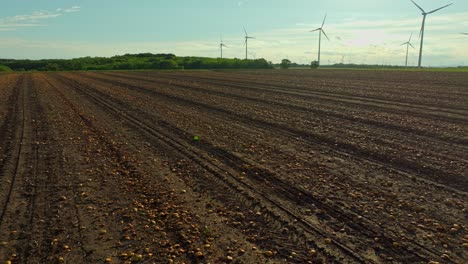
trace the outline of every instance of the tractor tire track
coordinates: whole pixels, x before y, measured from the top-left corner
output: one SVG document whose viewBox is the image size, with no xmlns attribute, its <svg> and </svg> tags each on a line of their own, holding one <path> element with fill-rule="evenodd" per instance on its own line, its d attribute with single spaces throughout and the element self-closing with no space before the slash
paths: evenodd
<svg viewBox="0 0 468 264">
<path fill-rule="evenodd" d="M 415 129 L 411 127 L 396 125 L 391 123 L 345 115 L 329 111 L 309 108 L 281 102 L 255 98 L 248 96 L 229 93 L 207 89 L 196 86 L 185 85 L 176 83 L 174 81 L 166 82 L 161 82 L 161 80 L 148 79 L 129 76 L 113 75 L 110 76 L 148 82 L 148 84 L 160 83 L 166 85 L 183 89 L 187 91 L 198 91 L 204 94 L 209 94 L 227 98 L 239 100 L 239 102 L 243 102 L 247 101 L 256 103 L 260 103 L 266 106 L 278 106 L 286 109 L 290 109 L 296 113 L 313 114 L 314 116 L 325 117 L 332 117 L 354 124 L 349 128 L 352 129 L 356 127 L 356 123 L 383 130 L 388 133 L 389 128 L 397 133 L 400 133 L 404 135 L 398 135 L 391 141 L 396 141 L 396 138 L 401 138 L 409 133 L 410 133 L 419 138 L 418 142 L 422 139 L 434 142 L 434 144 L 441 145 L 448 148 L 451 148 L 455 151 L 454 147 L 458 147 L 461 154 L 468 151 L 467 145 L 468 143 L 468 139 L 460 138 L 448 138 L 431 132 L 426 130 Z M 447 156 L 446 158 L 454 160 L 461 157 Z M 94 77 L 96 79 L 103 81 L 107 81 L 110 79 Z M 410 145 L 416 145 L 415 142 L 411 142 Z"/>
<path fill-rule="evenodd" d="M 6 160 L 4 163 L 2 170 L 2 177 L 7 184 L 2 184 L 2 186 L 7 186 L 7 188 L 2 190 L 2 194 L 6 193 L 6 197 L 2 197 L 0 220 L 0 230 L 4 222 L 5 215 L 9 207 L 9 203 L 24 159 L 23 147 L 25 144 L 26 138 L 26 117 L 25 90 L 26 81 L 24 76 L 22 76 L 15 88 L 14 94 L 11 99 L 11 101 L 15 106 L 10 107 L 10 111 L 7 117 L 6 125 L 15 125 L 15 127 L 10 127 L 6 129 L 11 133 L 11 137 L 4 137 L 10 139 L 5 142 L 11 146 L 4 149 L 9 149 Z"/>
<path fill-rule="evenodd" d="M 358 158 L 369 163 L 378 165 L 390 168 L 394 171 L 398 171 L 402 175 L 410 175 L 417 176 L 422 182 L 432 184 L 435 186 L 456 192 L 462 195 L 466 195 L 468 184 L 468 179 L 452 172 L 414 163 L 401 159 L 397 159 L 384 153 L 370 151 L 355 145 L 340 141 L 336 141 L 335 138 L 307 132 L 279 124 L 269 122 L 226 109 L 216 107 L 197 101 L 145 88 L 121 81 L 101 78 L 95 78 L 106 83 L 117 85 L 122 85 L 127 89 L 134 91 L 143 91 L 151 95 L 169 100 L 175 103 L 203 109 L 215 115 L 219 115 L 224 117 L 229 116 L 232 120 L 253 126 L 266 131 L 274 131 L 281 135 L 289 135 L 293 138 L 301 138 L 306 144 L 310 144 L 326 148 L 334 152 L 347 159 L 351 157 L 354 159 Z"/>
<path fill-rule="evenodd" d="M 425 138 L 432 141 L 436 141 L 438 144 L 449 145 L 451 148 L 455 144 L 465 149 L 468 144 L 468 139 L 462 138 L 448 138 L 445 136 L 433 133 L 430 131 L 417 129 L 412 127 L 399 125 L 368 118 L 351 116 L 342 114 L 328 110 L 312 108 L 289 103 L 283 101 L 271 100 L 257 98 L 243 94 L 231 93 L 196 86 L 185 85 L 173 80 L 161 81 L 166 79 L 149 78 L 135 77 L 135 74 L 123 74 L 101 73 L 104 75 L 112 77 L 123 78 L 130 80 L 144 81 L 152 84 L 156 83 L 175 87 L 189 91 L 200 91 L 200 92 L 243 101 L 247 101 L 264 104 L 265 105 L 273 105 L 304 112 L 323 117 L 332 117 L 346 121 L 361 124 L 368 125 L 379 129 L 392 130 L 398 132 L 410 133 L 415 136 Z M 108 79 L 99 79 L 103 81 Z"/>
<path fill-rule="evenodd" d="M 305 248 L 316 248 L 318 252 L 322 252 L 331 260 L 338 261 L 365 262 L 365 259 L 355 252 L 337 241 L 333 241 L 333 247 L 329 246 L 324 250 L 325 244 L 319 242 L 321 245 L 310 244 L 316 241 L 323 241 L 326 235 L 313 225 L 301 219 L 297 214 L 280 203 L 269 197 L 266 190 L 259 190 L 247 182 L 239 181 L 235 176 L 237 173 L 235 167 L 227 166 L 220 162 L 215 162 L 211 155 L 215 155 L 226 162 L 234 162 L 232 157 L 226 157 L 230 154 L 213 146 L 208 146 L 204 153 L 198 150 L 193 146 L 188 145 L 182 139 L 174 136 L 174 134 L 166 134 L 170 131 L 181 137 L 182 132 L 162 121 L 157 122 L 157 127 L 147 124 L 142 117 L 143 113 L 133 114 L 128 111 L 126 106 L 121 105 L 117 102 L 108 100 L 105 95 L 89 88 L 84 90 L 86 86 L 75 83 L 70 79 L 66 79 L 62 77 L 55 77 L 68 86 L 72 87 L 94 101 L 97 105 L 106 109 L 118 117 L 122 118 L 131 124 L 136 128 L 149 135 L 155 140 L 165 145 L 170 149 L 175 150 L 176 154 L 194 162 L 200 166 L 209 173 L 208 182 L 215 182 L 218 186 L 214 190 L 223 190 L 223 195 L 226 203 L 231 204 L 235 204 L 239 207 L 239 201 L 242 201 L 241 208 L 257 208 L 265 211 L 264 219 L 255 219 L 265 221 L 262 226 L 269 226 L 275 229 L 270 230 L 279 240 L 284 239 L 288 240 L 291 236 L 296 239 L 291 244 L 303 247 L 303 252 L 306 252 Z M 285 234 L 281 232 L 281 228 L 287 223 L 291 222 L 295 219 L 301 223 L 301 229 L 306 230 L 311 238 L 304 237 L 304 234 L 298 230 L 289 230 L 293 233 Z M 237 166 L 241 166 L 242 162 L 236 161 Z M 307 255 L 302 255 L 303 260 L 307 260 Z M 267 208 L 277 208 L 275 211 Z M 225 176 L 227 171 L 230 176 Z M 279 246 L 285 243 L 278 243 Z M 279 213 L 275 212 L 279 209 Z"/>
<path fill-rule="evenodd" d="M 251 173 L 249 173 L 249 176 L 253 181 L 250 186 L 258 186 L 267 179 L 271 182 L 271 185 L 266 188 L 269 190 L 275 190 L 283 196 L 294 201 L 294 203 L 301 205 L 310 204 L 310 203 L 319 204 L 321 208 L 328 212 L 334 212 L 333 217 L 349 224 L 354 230 L 366 230 L 365 225 L 358 226 L 351 224 L 357 215 L 347 216 L 341 212 L 337 211 L 332 206 L 328 206 L 317 200 L 312 199 L 313 195 L 304 191 L 294 187 L 278 178 L 266 170 L 257 168 Z M 249 164 L 245 160 L 240 162 L 239 163 L 240 158 L 233 155 L 225 151 L 209 145 L 204 145 L 203 150 L 207 153 L 213 154 L 217 159 L 222 161 L 235 171 L 241 170 L 243 164 Z M 413 251 L 407 255 L 415 254 L 416 258 L 411 260 L 414 261 L 419 258 L 430 255 L 437 256 L 438 252 L 428 248 L 422 245 L 418 245 L 421 251 L 419 254 Z M 119 106 L 113 111 L 123 113 L 123 110 L 116 110 L 119 109 L 130 109 L 128 105 L 126 106 L 122 103 L 114 102 L 115 100 L 111 101 Z M 75 83 L 74 84 L 70 81 L 62 80 L 71 86 L 75 86 L 75 89 L 82 89 L 87 85 Z M 381 230 L 376 231 L 371 229 L 367 229 L 371 233 L 367 234 L 371 237 L 374 236 L 374 237 L 381 233 L 389 233 Z M 383 241 L 391 248 L 391 243 L 395 238 L 390 239 L 383 235 Z M 106 98 L 106 95 L 94 90 L 91 93 L 97 93 L 99 97 Z M 169 127 L 161 131 L 178 131 L 173 127 Z M 144 119 L 150 119 L 151 117 L 145 117 L 143 113 L 138 112 L 138 116 L 140 116 Z M 306 198 L 298 199 L 294 194 L 301 193 L 305 195 L 298 195 Z M 159 121 L 158 126 L 168 126 L 168 124 L 160 123 Z M 178 132 L 182 138 L 184 137 L 183 132 Z M 191 158 L 204 155 L 200 153 Z M 281 208 L 281 203 L 277 203 L 276 206 Z M 295 219 L 303 219 L 296 215 Z M 105 104 L 101 100 L 100 104 Z M 255 168 L 255 164 L 250 166 Z"/>
<path fill-rule="evenodd" d="M 258 77 L 248 78 L 244 75 L 240 75 L 238 79 L 234 79 L 224 76 L 203 76 L 203 74 L 192 75 L 188 74 L 171 73 L 163 75 L 159 74 L 150 76 L 168 77 L 173 80 L 187 78 L 193 81 L 210 82 L 220 82 L 224 85 L 234 84 L 240 84 L 236 87 L 243 88 L 241 87 L 259 86 L 267 89 L 273 87 L 275 91 L 288 92 L 294 91 L 305 95 L 316 92 L 326 95 L 335 95 L 339 98 L 343 96 L 346 98 L 347 96 L 356 97 L 356 99 L 374 99 L 379 101 L 383 100 L 383 103 L 390 101 L 389 105 L 391 106 L 396 102 L 397 105 L 400 101 L 390 100 L 386 97 L 382 97 L 381 94 L 396 84 L 393 82 L 386 82 L 382 84 L 373 83 L 369 89 L 369 81 L 357 82 L 350 82 L 344 85 L 343 80 L 336 81 L 333 77 L 328 77 L 325 82 L 321 83 L 322 79 L 310 78 L 308 82 L 301 81 L 297 78 L 290 81 L 293 83 L 281 84 L 270 84 L 273 79 L 269 76 L 268 83 L 263 82 L 258 80 Z M 405 98 L 404 106 L 410 107 L 413 105 L 419 105 L 434 108 L 434 103 L 423 103 L 420 101 L 429 98 L 433 98 L 433 101 L 440 101 L 442 95 L 434 96 L 431 90 L 422 95 L 418 90 L 413 91 L 413 86 L 410 91 L 403 89 L 398 90 L 397 95 Z M 450 112 L 454 110 L 466 112 L 468 109 L 463 106 L 453 105 L 445 109 Z M 451 92 L 447 94 L 451 96 L 444 101 L 449 104 L 454 95 L 462 96 L 466 96 L 466 93 Z M 134 75 L 143 75 L 148 76 L 148 74 L 135 72 Z M 362 95 L 356 95 L 360 90 L 364 90 Z M 317 80 L 319 83 L 311 87 L 311 83 L 315 83 Z M 393 98 L 394 94 L 387 92 L 387 94 Z M 407 98 L 416 98 L 420 100 L 409 100 Z M 370 96 L 377 93 L 380 96 Z M 342 91 L 345 86 L 346 91 Z M 347 91 L 353 91 L 352 93 Z"/>
<path fill-rule="evenodd" d="M 337 92 L 332 90 L 328 91 L 320 91 L 308 89 L 293 88 L 292 86 L 267 83 L 262 83 L 256 82 L 252 83 L 248 82 L 244 79 L 229 80 L 210 78 L 204 78 L 196 76 L 178 75 L 173 76 L 169 75 L 157 75 L 158 78 L 164 78 L 170 80 L 183 80 L 220 85 L 242 90 L 251 90 L 266 91 L 274 93 L 292 95 L 310 99 L 316 99 L 325 100 L 336 103 L 340 103 L 354 105 L 364 105 L 377 109 L 381 108 L 398 111 L 400 108 L 404 108 L 403 113 L 411 112 L 412 114 L 424 116 L 449 118 L 451 120 L 467 123 L 468 110 L 464 107 L 453 106 L 449 108 L 443 107 L 434 107 L 434 105 L 423 103 L 416 101 L 404 102 L 400 102 L 379 97 L 365 96 L 359 96 L 354 93 L 347 92 Z M 327 83 L 323 87 L 332 88 L 342 88 L 343 84 L 338 83 L 334 85 Z M 440 113 L 447 113 L 441 117 Z M 133 73 L 136 75 L 141 75 L 141 73 Z M 352 90 L 352 87 L 347 88 Z"/>
<path fill-rule="evenodd" d="M 2 197 L 1 198 L 2 209 L 0 217 L 0 234 L 9 239 L 12 244 L 5 248 L 4 256 L 10 255 L 9 259 L 19 263 L 28 263 L 28 256 L 31 243 L 31 233 L 36 206 L 35 202 L 37 194 L 34 188 L 31 188 L 32 184 L 37 181 L 37 165 L 38 159 L 37 144 L 34 143 L 37 136 L 35 111 L 33 111 L 35 95 L 32 86 L 32 80 L 30 75 L 22 75 L 15 89 L 14 97 L 16 105 L 12 109 L 14 113 L 7 121 L 13 126 L 11 129 L 12 137 L 10 137 L 11 151 L 1 178 L 9 184 L 5 185 L 8 188 L 1 191 Z"/>
</svg>

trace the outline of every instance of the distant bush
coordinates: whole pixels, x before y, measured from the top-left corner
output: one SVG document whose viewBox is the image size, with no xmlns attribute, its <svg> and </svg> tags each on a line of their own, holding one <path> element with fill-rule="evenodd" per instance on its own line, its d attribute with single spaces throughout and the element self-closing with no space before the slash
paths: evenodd
<svg viewBox="0 0 468 264">
<path fill-rule="evenodd" d="M 47 63 L 45 67 L 46 71 L 59 71 L 61 69 L 59 65 L 56 63 Z"/>
<path fill-rule="evenodd" d="M 288 59 L 284 59 L 281 61 L 280 68 L 283 69 L 288 69 L 290 67 L 291 63 L 292 62 Z"/>
<path fill-rule="evenodd" d="M 318 61 L 312 61 L 310 67 L 312 69 L 316 69 L 320 66 L 319 65 Z"/>
<path fill-rule="evenodd" d="M 11 72 L 13 71 L 10 67 L 0 64 L 0 72 Z"/>
<path fill-rule="evenodd" d="M 178 68 L 178 64 L 174 60 L 166 59 L 167 60 L 163 60 L 160 64 L 160 69 L 176 69 Z"/>
</svg>

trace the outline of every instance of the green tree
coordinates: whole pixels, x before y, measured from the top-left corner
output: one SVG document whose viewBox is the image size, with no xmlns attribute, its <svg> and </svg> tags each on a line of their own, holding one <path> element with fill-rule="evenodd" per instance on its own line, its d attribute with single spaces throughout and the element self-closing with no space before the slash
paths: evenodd
<svg viewBox="0 0 468 264">
<path fill-rule="evenodd" d="M 45 67 L 45 70 L 48 71 L 59 71 L 60 69 L 59 65 L 56 63 L 47 63 Z"/>
<path fill-rule="evenodd" d="M 169 59 L 167 59 L 163 60 L 160 64 L 160 69 L 176 69 L 178 68 L 178 64 L 173 60 Z"/>
<path fill-rule="evenodd" d="M 292 62 L 288 59 L 284 59 L 281 61 L 280 68 L 283 69 L 288 69 L 290 67 L 291 63 Z"/>
<path fill-rule="evenodd" d="M 317 69 L 319 66 L 319 65 L 318 61 L 312 61 L 310 66 L 312 70 L 313 69 Z"/>
</svg>

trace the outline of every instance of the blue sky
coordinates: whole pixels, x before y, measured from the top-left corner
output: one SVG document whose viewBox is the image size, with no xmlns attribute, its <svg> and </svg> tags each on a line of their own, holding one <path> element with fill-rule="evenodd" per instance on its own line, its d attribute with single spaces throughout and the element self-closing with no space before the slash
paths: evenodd
<svg viewBox="0 0 468 264">
<path fill-rule="evenodd" d="M 324 1 L 304 0 L 149 0 L 130 1 L 118 0 L 66 0 L 60 1 L 46 0 L 0 0 L 0 58 L 68 58 L 88 56 L 110 56 L 118 54 L 147 52 L 214 57 L 219 56 L 219 43 L 221 34 L 228 48 L 224 49 L 225 57 L 242 58 L 245 51 L 243 45 L 243 25 L 254 39 L 249 42 L 249 57 L 262 58 L 275 62 L 287 57 L 294 62 L 307 63 L 317 58 L 318 34 L 309 31 L 320 26 L 324 15 L 329 13 L 324 28 L 330 39 L 322 41 L 322 64 L 342 62 L 389 64 L 403 64 L 406 50 L 400 44 L 407 41 L 411 33 L 414 34 L 412 42 L 416 49 L 410 49 L 409 64 L 416 65 L 419 44 L 418 37 L 422 17 L 420 11 L 408 0 L 328 0 Z M 468 31 L 468 0 L 414 0 L 427 11 L 451 3 L 455 4 L 427 17 L 423 64 L 427 66 L 468 65 L 468 36 L 459 34 Z"/>
</svg>

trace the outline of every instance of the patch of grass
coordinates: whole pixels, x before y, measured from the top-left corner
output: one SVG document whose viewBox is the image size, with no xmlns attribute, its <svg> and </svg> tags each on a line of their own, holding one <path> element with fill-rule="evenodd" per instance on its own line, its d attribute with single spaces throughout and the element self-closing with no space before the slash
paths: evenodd
<svg viewBox="0 0 468 264">
<path fill-rule="evenodd" d="M 3 65 L 0 64 L 0 72 L 13 72 L 13 71 L 10 67 Z"/>
</svg>

